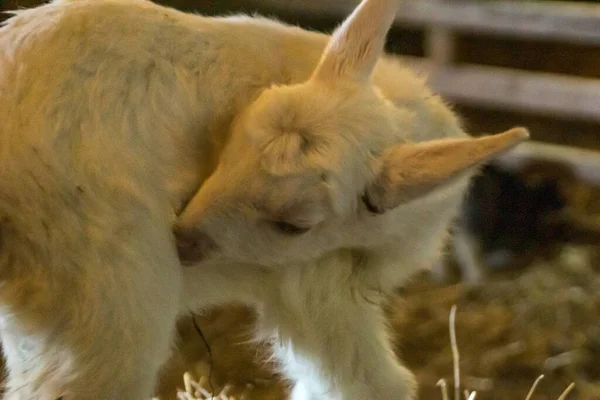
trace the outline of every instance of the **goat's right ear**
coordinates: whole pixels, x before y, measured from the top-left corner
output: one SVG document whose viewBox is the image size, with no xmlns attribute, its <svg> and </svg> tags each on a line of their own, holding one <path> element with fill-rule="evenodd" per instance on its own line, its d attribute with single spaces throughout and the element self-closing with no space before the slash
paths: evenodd
<svg viewBox="0 0 600 400">
<path fill-rule="evenodd" d="M 363 201 L 372 212 L 382 213 L 401 204 L 423 196 L 444 185 L 463 173 L 512 148 L 529 137 L 528 131 L 523 128 L 514 128 L 504 133 L 476 138 L 454 139 L 443 139 L 411 144 L 402 144 L 394 147 L 385 153 L 379 161 L 379 170 L 374 182 L 367 188 Z"/>
<path fill-rule="evenodd" d="M 399 0 L 363 0 L 350 16 L 339 26 L 333 34 L 316 70 L 313 74 L 313 78 L 326 81 L 347 80 L 367 83 L 376 64 L 384 49 L 386 37 L 395 17 Z"/>
</svg>

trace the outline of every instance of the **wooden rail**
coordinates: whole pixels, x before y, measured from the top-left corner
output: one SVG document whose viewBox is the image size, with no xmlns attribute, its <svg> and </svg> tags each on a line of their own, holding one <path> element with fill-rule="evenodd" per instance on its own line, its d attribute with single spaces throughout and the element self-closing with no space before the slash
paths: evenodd
<svg viewBox="0 0 600 400">
<path fill-rule="evenodd" d="M 531 160 L 544 161 L 550 161 L 565 165 L 569 167 L 577 178 L 594 186 L 600 187 L 600 153 L 596 151 L 587 150 L 575 148 L 568 146 L 558 145 L 534 141 L 529 141 L 521 144 L 509 152 L 497 158 L 496 161 L 505 167 L 511 169 L 519 169 Z"/>
<path fill-rule="evenodd" d="M 600 44 L 600 7 L 594 4 L 570 1 L 558 2 L 539 2 L 475 0 L 404 0 L 396 18 L 397 22 L 404 25 L 421 26 L 428 25 L 448 27 L 457 30 L 483 32 L 498 35 L 560 40 L 586 44 Z M 333 16 L 344 16 L 354 9 L 360 0 L 250 0 L 255 5 L 268 6 L 298 13 L 314 13 Z"/>
<path fill-rule="evenodd" d="M 427 73 L 432 87 L 447 98 L 477 105 L 492 106 L 515 111 L 527 111 L 561 117 L 573 117 L 600 122 L 600 80 L 555 74 L 530 72 L 514 69 L 475 65 L 456 65 L 439 63 L 416 57 L 401 56 L 413 69 Z"/>
</svg>

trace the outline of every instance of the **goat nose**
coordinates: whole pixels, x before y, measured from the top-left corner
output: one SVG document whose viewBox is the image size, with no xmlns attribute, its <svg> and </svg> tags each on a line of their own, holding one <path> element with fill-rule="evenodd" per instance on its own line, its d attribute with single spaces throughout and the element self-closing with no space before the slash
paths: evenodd
<svg viewBox="0 0 600 400">
<path fill-rule="evenodd" d="M 174 227 L 174 233 L 178 256 L 183 265 L 191 265 L 204 260 L 209 253 L 216 248 L 215 242 L 206 234 L 200 231 L 193 229 L 188 229 L 180 227 Z"/>
</svg>

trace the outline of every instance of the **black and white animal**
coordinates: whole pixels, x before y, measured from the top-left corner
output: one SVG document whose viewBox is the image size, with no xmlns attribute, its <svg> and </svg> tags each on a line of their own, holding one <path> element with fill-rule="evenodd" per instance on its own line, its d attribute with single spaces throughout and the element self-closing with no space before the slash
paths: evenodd
<svg viewBox="0 0 600 400">
<path fill-rule="evenodd" d="M 533 160 L 521 168 L 513 169 L 496 162 L 488 163 L 472 180 L 455 224 L 450 242 L 450 259 L 443 259 L 436 267 L 435 273 L 438 279 L 447 280 L 451 260 L 456 262 L 464 281 L 479 282 L 487 275 L 522 268 L 543 257 L 550 257 L 565 243 L 577 243 L 581 244 L 600 243 L 600 228 L 595 224 L 586 222 L 585 217 L 573 213 L 572 197 L 568 195 L 569 188 L 573 188 L 575 177 L 570 168 L 559 163 L 543 162 Z"/>
</svg>

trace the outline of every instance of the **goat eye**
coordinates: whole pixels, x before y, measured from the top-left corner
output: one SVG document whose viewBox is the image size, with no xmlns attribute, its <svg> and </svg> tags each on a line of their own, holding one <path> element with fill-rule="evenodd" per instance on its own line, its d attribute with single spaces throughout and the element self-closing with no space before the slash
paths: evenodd
<svg viewBox="0 0 600 400">
<path fill-rule="evenodd" d="M 284 221 L 275 221 L 274 224 L 275 227 L 279 232 L 290 235 L 299 235 L 304 233 L 311 229 L 310 228 L 304 227 L 300 227 Z"/>
</svg>

